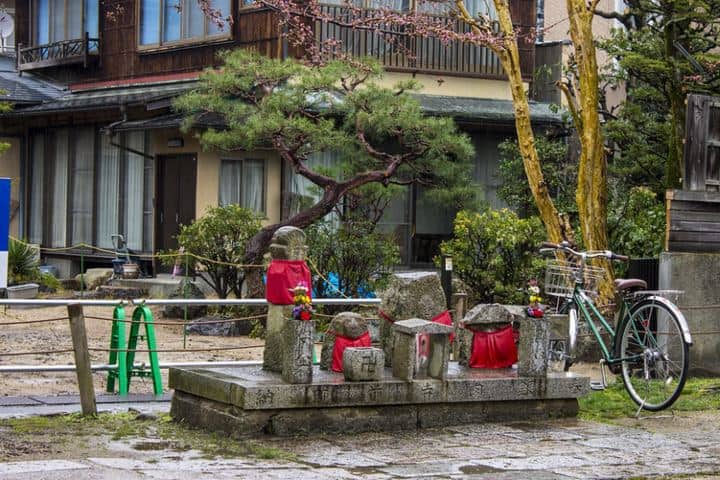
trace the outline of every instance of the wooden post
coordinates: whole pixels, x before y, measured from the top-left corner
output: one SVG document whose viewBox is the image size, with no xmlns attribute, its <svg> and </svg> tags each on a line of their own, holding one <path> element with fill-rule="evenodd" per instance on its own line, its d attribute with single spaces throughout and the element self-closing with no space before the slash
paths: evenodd
<svg viewBox="0 0 720 480">
<path fill-rule="evenodd" d="M 92 376 L 91 361 L 89 354 L 83 310 L 83 306 L 78 304 L 68 304 L 68 310 L 75 360 L 76 371 L 78 380 L 82 412 L 84 416 L 97 415 L 97 409 Z"/>
<path fill-rule="evenodd" d="M 455 332 L 455 341 L 453 342 L 451 351 L 453 360 L 457 361 L 459 357 L 459 343 L 458 341 L 460 332 L 461 324 L 465 315 L 466 304 L 467 298 L 467 294 L 463 292 L 452 293 L 454 311 L 453 320 L 453 325 Z"/>
</svg>

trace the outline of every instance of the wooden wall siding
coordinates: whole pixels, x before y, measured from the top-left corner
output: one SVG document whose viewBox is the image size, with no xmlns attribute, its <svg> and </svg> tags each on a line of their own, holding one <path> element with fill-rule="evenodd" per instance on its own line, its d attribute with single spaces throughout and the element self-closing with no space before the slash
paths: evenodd
<svg viewBox="0 0 720 480">
<path fill-rule="evenodd" d="M 121 5 L 123 14 L 114 22 L 103 16 L 103 38 L 104 42 L 102 60 L 103 66 L 99 74 L 99 80 L 106 80 L 195 71 L 218 64 L 217 52 L 239 45 L 258 50 L 267 55 L 278 57 L 281 53 L 281 44 L 279 30 L 273 13 L 268 11 L 252 11 L 235 16 L 239 19 L 233 25 L 233 39 L 206 44 L 189 44 L 183 47 L 151 52 L 137 50 L 136 11 L 137 2 L 133 0 L 112 0 L 105 3 L 105 11 L 113 11 L 116 5 Z"/>
<path fill-rule="evenodd" d="M 667 225 L 665 250 L 672 252 L 689 252 L 720 253 L 720 193 L 682 190 L 671 190 L 666 193 L 667 203 Z"/>
<path fill-rule="evenodd" d="M 515 25 L 519 30 L 520 37 L 518 43 L 521 70 L 522 74 L 525 79 L 532 79 L 535 62 L 534 58 L 535 52 L 535 48 L 533 31 L 536 27 L 536 0 L 510 0 L 510 6 L 511 16 Z"/>
<path fill-rule="evenodd" d="M 388 70 L 496 78 L 505 78 L 499 59 L 489 48 L 454 42 L 445 44 L 438 39 L 407 35 L 408 26 L 394 38 L 371 31 L 360 31 L 325 22 L 316 22 L 316 38 L 319 42 L 333 38 L 341 41 L 343 50 L 357 57 L 368 56 L 375 58 Z M 531 32 L 535 25 L 535 0 L 517 0 L 511 4 L 511 13 L 515 23 L 525 33 Z M 534 67 L 534 42 L 521 41 L 519 45 L 522 74 L 526 78 L 531 78 Z M 340 17 L 346 14 L 343 5 L 323 5 L 323 11 L 331 15 Z M 455 31 L 465 32 L 471 29 L 463 22 L 457 20 L 453 23 Z M 388 27 L 400 29 L 402 27 Z"/>
<path fill-rule="evenodd" d="M 685 172 L 683 186 L 685 190 L 706 191 L 720 191 L 720 97 L 692 94 L 688 96 L 687 108 L 686 131 L 684 153 Z"/>
</svg>

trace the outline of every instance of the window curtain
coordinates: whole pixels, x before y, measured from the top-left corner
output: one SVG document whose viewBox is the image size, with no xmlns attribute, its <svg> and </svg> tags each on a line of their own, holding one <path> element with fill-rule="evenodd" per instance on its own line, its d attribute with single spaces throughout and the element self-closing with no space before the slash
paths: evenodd
<svg viewBox="0 0 720 480">
<path fill-rule="evenodd" d="M 85 29 L 83 23 L 83 6 L 84 2 L 76 0 L 67 2 L 67 11 L 65 11 L 67 24 L 66 29 L 66 35 L 65 39 L 78 39 L 84 37 Z"/>
<path fill-rule="evenodd" d="M 264 161 L 254 159 L 252 160 L 248 159 L 243 162 L 243 168 L 242 197 L 241 205 L 254 211 L 260 213 L 264 212 L 264 185 L 265 181 L 264 168 Z"/>
<path fill-rule="evenodd" d="M 222 160 L 221 171 L 219 203 L 222 205 L 237 204 L 259 213 L 264 213 L 265 171 L 265 161 L 257 159 L 244 159 L 242 160 Z"/>
<path fill-rule="evenodd" d="M 159 20 L 160 16 L 160 2 L 157 0 L 142 0 L 140 7 L 140 45 L 147 45 L 156 44 L 160 43 L 160 24 Z"/>
<path fill-rule="evenodd" d="M 496 12 L 493 0 L 465 0 L 465 4 L 467 9 L 471 16 L 475 17 L 479 15 L 487 15 L 490 19 L 495 20 L 497 19 L 497 12 Z"/>
<path fill-rule="evenodd" d="M 293 169 L 288 167 L 286 171 L 287 172 L 288 184 L 287 190 L 290 203 L 288 210 L 288 215 L 292 216 L 298 213 L 301 209 L 306 208 L 319 200 L 323 193 L 310 181 L 304 177 L 295 173 Z M 306 162 L 309 168 L 316 170 L 328 170 L 337 165 L 339 161 L 339 156 L 338 152 L 328 151 L 326 152 L 318 152 L 308 157 Z M 337 216 L 334 212 L 325 217 L 325 219 L 330 219 L 335 223 L 337 220 Z"/>
<path fill-rule="evenodd" d="M 231 6 L 230 0 L 214 0 L 212 3 L 213 7 L 217 9 L 221 12 L 223 19 L 232 15 Z M 214 35 L 223 34 L 230 31 L 230 25 L 226 22 L 224 22 L 224 28 L 219 28 L 215 22 L 208 18 L 207 21 L 208 25 L 207 30 L 209 35 Z"/>
<path fill-rule="evenodd" d="M 90 128 L 75 129 L 74 142 L 74 157 L 72 161 L 71 221 L 72 228 L 71 235 L 71 244 L 85 243 L 92 244 L 92 222 L 94 201 L 93 200 L 94 148 L 94 129 Z"/>
<path fill-rule="evenodd" d="M 242 173 L 242 161 L 238 160 L 222 160 L 220 176 L 220 188 L 219 203 L 223 206 L 236 203 L 240 203 L 240 184 Z"/>
<path fill-rule="evenodd" d="M 54 42 L 65 40 L 65 0 L 50 0 L 51 6 L 50 11 L 51 33 L 51 41 Z"/>
<path fill-rule="evenodd" d="M 129 249 L 142 250 L 143 242 L 143 215 L 144 197 L 143 193 L 145 164 L 143 156 L 126 151 L 126 155 L 124 195 L 124 216 L 124 225 L 123 232 Z M 125 146 L 136 151 L 144 152 L 144 132 L 127 132 Z"/>
<path fill-rule="evenodd" d="M 85 19 L 84 32 L 88 33 L 90 38 L 98 38 L 99 34 L 99 4 L 98 0 L 85 0 Z"/>
<path fill-rule="evenodd" d="M 45 175 L 45 136 L 42 134 L 32 134 L 31 145 L 32 150 L 31 163 L 30 210 L 29 229 L 28 234 L 30 242 L 38 244 L 43 244 L 43 216 L 44 210 L 43 203 L 45 188 L 44 189 Z"/>
<path fill-rule="evenodd" d="M 102 134 L 100 145 L 100 156 L 97 175 L 98 211 L 98 216 L 96 220 L 96 239 L 98 246 L 105 248 L 113 248 L 111 236 L 119 233 L 119 204 L 120 194 L 119 190 L 120 168 L 120 150 L 110 144 L 110 137 Z"/>
<path fill-rule="evenodd" d="M 167 42 L 180 40 L 181 36 L 181 12 L 177 9 L 178 2 L 170 1 L 165 1 L 163 11 L 163 41 Z"/>
<path fill-rule="evenodd" d="M 144 186 L 143 237 L 143 251 L 150 252 L 153 250 L 153 217 L 154 211 L 153 207 L 154 189 L 154 159 L 150 158 L 145 158 L 144 175 Z"/>
<path fill-rule="evenodd" d="M 55 147 L 52 177 L 52 199 L 48 213 L 51 219 L 51 247 L 65 247 L 67 239 L 67 219 L 68 169 L 69 129 L 65 128 L 58 130 L 55 134 Z"/>
<path fill-rule="evenodd" d="M 183 17 L 184 30 L 183 34 L 183 38 L 203 37 L 205 33 L 205 28 L 206 18 L 199 4 L 196 0 L 185 1 L 186 2 L 181 13 Z M 215 8 L 215 3 L 213 2 L 211 6 Z"/>
<path fill-rule="evenodd" d="M 35 31 L 35 45 L 42 45 L 50 43 L 50 17 L 49 4 L 50 0 L 36 0 L 35 7 L 35 25 L 34 23 Z"/>
</svg>

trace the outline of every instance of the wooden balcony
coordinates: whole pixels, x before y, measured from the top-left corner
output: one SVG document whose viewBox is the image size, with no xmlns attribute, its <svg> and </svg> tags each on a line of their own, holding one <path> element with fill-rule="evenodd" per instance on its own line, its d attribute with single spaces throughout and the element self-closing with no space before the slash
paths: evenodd
<svg viewBox="0 0 720 480">
<path fill-rule="evenodd" d="M 18 44 L 17 61 L 17 71 L 25 71 L 58 66 L 71 65 L 82 65 L 86 68 L 91 63 L 99 60 L 101 43 L 99 38 L 90 38 L 86 33 L 85 38 L 60 41 L 49 44 L 26 47 Z"/>
<path fill-rule="evenodd" d="M 445 44 L 440 39 L 424 37 L 407 32 L 410 27 L 401 27 L 393 26 L 388 29 L 398 31 L 397 35 L 367 30 L 353 29 L 343 25 L 318 21 L 315 26 L 316 39 L 319 43 L 329 39 L 337 39 L 342 43 L 341 50 L 355 57 L 371 57 L 379 61 L 387 70 L 394 71 L 493 78 L 504 78 L 503 70 L 498 57 L 488 48 L 455 41 Z M 322 5 L 323 12 L 335 18 L 343 19 L 348 17 L 348 9 L 341 5 L 326 5 Z M 431 17 L 450 21 L 456 32 L 468 32 L 471 28 L 459 20 L 431 14 Z M 523 68 L 523 75 L 530 75 L 531 71 L 526 72 Z M 367 14 L 371 15 L 372 10 L 366 10 Z"/>
</svg>

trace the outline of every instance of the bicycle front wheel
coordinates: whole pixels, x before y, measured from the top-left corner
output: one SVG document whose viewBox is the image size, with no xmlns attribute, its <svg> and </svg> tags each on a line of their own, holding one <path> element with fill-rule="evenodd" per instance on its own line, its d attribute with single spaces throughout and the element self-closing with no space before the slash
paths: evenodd
<svg viewBox="0 0 720 480">
<path fill-rule="evenodd" d="M 663 410 L 674 403 L 682 391 L 687 377 L 689 348 L 683 336 L 680 322 L 672 310 L 662 303 L 649 299 L 640 302 L 632 307 L 619 329 L 620 339 L 619 352 L 623 382 L 630 396 L 641 408 L 651 411 Z"/>
</svg>

